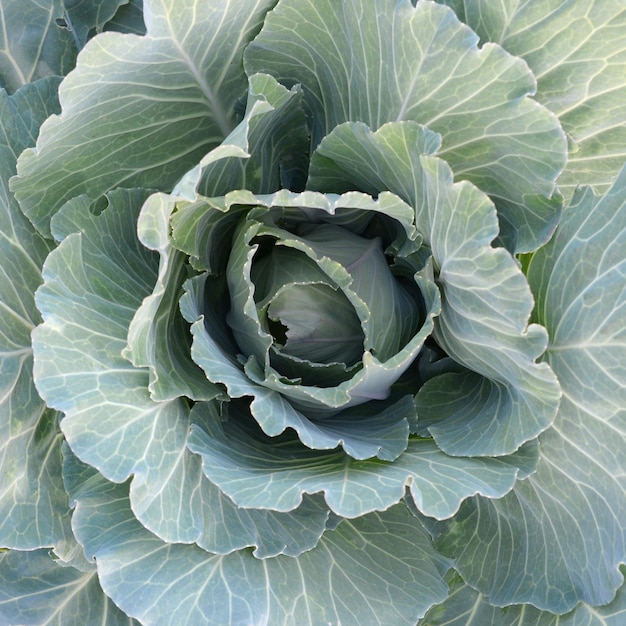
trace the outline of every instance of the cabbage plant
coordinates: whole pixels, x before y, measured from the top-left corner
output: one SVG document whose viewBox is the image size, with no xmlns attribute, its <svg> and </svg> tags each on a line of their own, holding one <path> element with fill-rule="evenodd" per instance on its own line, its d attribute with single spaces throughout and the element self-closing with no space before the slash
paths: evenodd
<svg viewBox="0 0 626 626">
<path fill-rule="evenodd" d="M 282 625 L 621 624 L 626 617 L 626 481 L 626 10 L 623 0 L 466 1 L 398 0 L 90 0 L 7 0 L 1 6 L 0 181 L 0 621 L 4 624 Z"/>
</svg>

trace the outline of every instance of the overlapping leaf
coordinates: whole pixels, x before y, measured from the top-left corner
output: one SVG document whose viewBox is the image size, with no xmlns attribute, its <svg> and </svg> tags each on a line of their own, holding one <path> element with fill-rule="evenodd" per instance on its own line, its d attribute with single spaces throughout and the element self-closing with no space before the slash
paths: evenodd
<svg viewBox="0 0 626 626">
<path fill-rule="evenodd" d="M 43 127 L 36 149 L 25 152 L 20 159 L 14 189 L 23 210 L 42 233 L 49 234 L 49 219 L 70 198 L 86 193 L 93 200 L 113 188 L 138 186 L 167 190 L 211 148 L 219 144 L 234 127 L 234 103 L 245 94 L 247 81 L 241 65 L 243 49 L 258 30 L 265 13 L 275 0 L 253 0 L 208 4 L 193 0 L 184 3 L 161 0 L 147 0 L 144 11 L 148 34 L 144 37 L 108 32 L 90 41 L 82 51 L 76 70 L 69 75 L 60 92 L 62 114 L 49 119 Z"/>
<path fill-rule="evenodd" d="M 580 601 L 593 605 L 609 603 L 624 579 L 617 566 L 626 559 L 626 484 L 624 479 L 626 422 L 626 314 L 626 168 L 606 196 L 596 198 L 588 188 L 575 197 L 554 239 L 532 259 L 528 275 L 537 299 L 537 317 L 551 331 L 551 342 L 546 358 L 561 380 L 564 395 L 554 426 L 540 437 L 540 460 L 536 474 L 518 483 L 510 494 L 497 501 L 475 500 L 464 504 L 455 520 L 437 527 L 439 548 L 457 559 L 457 567 L 467 582 L 481 591 L 494 606 L 525 602 L 555 613 L 569 612 Z"/>
<path fill-rule="evenodd" d="M 61 427 L 74 453 L 113 481 L 122 482 L 134 473 L 131 492 L 134 513 L 147 527 L 168 541 L 194 542 L 215 552 L 226 552 L 252 545 L 263 555 L 279 552 L 297 553 L 314 545 L 324 529 L 328 511 L 312 505 L 287 516 L 237 511 L 235 506 L 203 477 L 199 459 L 187 451 L 186 444 L 190 423 L 187 401 L 178 397 L 159 403 L 150 398 L 148 369 L 135 367 L 122 356 L 133 315 L 157 281 L 158 257 L 140 244 L 135 233 L 137 215 L 148 192 L 141 190 L 120 190 L 109 195 L 110 206 L 97 217 L 90 214 L 80 197 L 68 203 L 53 221 L 53 233 L 63 242 L 48 258 L 44 267 L 45 282 L 36 297 L 45 322 L 33 332 L 38 388 L 49 405 L 65 413 Z M 290 543 L 283 540 L 290 534 L 283 529 L 291 524 L 293 529 Z M 301 525 L 307 526 L 306 539 L 302 544 Z M 214 388 L 207 382 L 211 396 Z M 277 541 L 274 528 L 282 540 Z M 184 344 L 186 335 L 178 338 Z"/>
<path fill-rule="evenodd" d="M 556 615 L 549 612 L 539 610 L 529 605 L 520 605 L 503 608 L 491 606 L 486 598 L 464 583 L 455 572 L 450 572 L 447 577 L 451 592 L 449 597 L 444 603 L 430 610 L 419 624 L 425 626 L 483 626 L 487 624 L 491 626 L 621 626 L 626 618 L 626 588 L 622 587 L 618 591 L 615 599 L 607 605 L 597 607 L 582 603 L 566 615 Z M 622 573 L 626 573 L 626 568 L 622 567 Z"/>
<path fill-rule="evenodd" d="M 117 12 L 120 6 L 127 4 L 129 0 L 63 0 L 64 16 L 63 20 L 67 28 L 72 32 L 76 45 L 79 50 L 84 46 L 89 36 L 97 32 L 101 32 L 105 24 L 111 20 Z"/>
<path fill-rule="evenodd" d="M 510 52 L 525 59 L 537 78 L 536 99 L 557 114 L 570 140 L 568 163 L 558 182 L 560 188 L 570 197 L 578 185 L 591 185 L 599 191 L 606 191 L 626 159 L 626 70 L 626 7 L 622 0 L 589 0 L 585 2 L 550 0 L 540 2 L 512 0 L 438 0 L 452 7 L 460 18 L 478 33 L 483 41 L 497 42 Z"/>
<path fill-rule="evenodd" d="M 554 191 L 554 182 L 565 163 L 565 138 L 554 116 L 527 96 L 535 90 L 535 80 L 525 64 L 492 43 L 478 50 L 476 35 L 460 22 L 448 8 L 422 0 L 414 8 L 410 1 L 377 0 L 366 7 L 357 0 L 342 2 L 303 0 L 283 0 L 267 18 L 260 34 L 248 48 L 245 56 L 247 72 L 264 71 L 289 84 L 302 84 L 312 117 L 314 146 L 336 125 L 346 121 L 362 121 L 374 130 L 389 121 L 415 120 L 442 134 L 443 141 L 440 153 L 452 166 L 456 177 L 471 180 L 494 198 L 498 207 L 503 239 L 512 250 L 534 250 L 549 237 L 558 219 L 560 204 L 558 198 L 548 199 Z"/>
<path fill-rule="evenodd" d="M 289 438 L 278 442 L 266 437 L 252 427 L 243 425 L 249 421 L 239 408 L 232 411 L 232 419 L 223 424 L 211 417 L 210 408 L 199 403 L 193 410 L 197 418 L 188 442 L 189 448 L 202 457 L 204 473 L 241 507 L 256 507 L 288 512 L 299 505 L 304 494 L 323 492 L 328 505 L 336 514 L 349 518 L 355 518 L 373 511 L 385 510 L 402 499 L 408 486 L 418 510 L 427 515 L 441 520 L 452 516 L 464 499 L 475 493 L 481 493 L 488 497 L 498 497 L 509 491 L 518 477 L 527 475 L 534 470 L 538 449 L 530 443 L 514 456 L 495 458 L 468 458 L 448 457 L 429 439 L 411 439 L 405 452 L 392 462 L 384 462 L 377 459 L 357 460 L 348 457 L 341 450 L 323 451 L 306 449 L 297 439 Z"/>
<path fill-rule="evenodd" d="M 4 87 L 9 93 L 13 93 L 22 86 L 51 75 L 64 75 L 73 68 L 76 57 L 76 50 L 72 36 L 67 30 L 59 28 L 55 22 L 55 18 L 59 18 L 63 11 L 63 0 L 53 0 L 46 2 L 35 0 L 4 0 L 0 6 L 0 87 Z"/>
<path fill-rule="evenodd" d="M 414 418 L 414 413 L 404 414 L 384 405 L 375 411 L 359 410 L 363 400 L 388 398 L 390 387 L 411 364 L 431 331 L 439 303 L 437 290 L 431 280 L 416 277 L 423 294 L 425 310 L 423 323 L 396 353 L 381 361 L 367 351 L 363 358 L 363 367 L 347 380 L 328 387 L 287 383 L 271 368 L 265 371 L 251 356 L 243 366 L 236 361 L 239 350 L 230 336 L 221 304 L 222 293 L 204 274 L 189 280 L 181 305 L 182 313 L 190 323 L 193 337 L 192 358 L 205 370 L 208 380 L 225 385 L 231 397 L 253 396 L 251 410 L 265 432 L 275 437 L 289 427 L 295 429 L 307 447 L 330 450 L 340 444 L 355 458 L 367 458 L 375 455 L 390 461 L 405 449 L 409 430 L 408 420 Z M 272 195 L 256 196 L 246 191 L 233 192 L 219 199 L 200 199 L 195 203 L 180 203 L 173 219 L 174 244 L 198 259 L 202 267 L 208 267 L 215 253 L 226 259 L 231 255 L 230 233 L 219 225 L 220 220 L 227 212 L 227 219 L 221 220 L 232 225 L 242 211 L 256 207 L 262 214 L 272 207 L 317 212 L 330 220 L 337 210 L 361 211 L 398 217 L 401 226 L 414 234 L 411 208 L 392 194 L 383 194 L 376 200 L 364 194 L 355 193 L 339 196 L 308 192 L 300 194 L 282 190 Z M 247 278 L 242 290 L 248 301 L 240 306 L 252 306 L 253 285 Z M 343 410 L 348 409 L 342 418 L 315 421 L 307 416 L 321 417 Z M 346 284 L 352 280 L 345 269 L 325 258 L 326 262 L 342 275 Z M 233 245 L 234 254 L 241 253 Z"/>
<path fill-rule="evenodd" d="M 126 4 L 121 5 L 111 20 L 104 25 L 104 30 L 107 31 L 111 30 L 116 32 L 137 34 L 138 35 L 146 35 L 146 29 L 143 14 L 143 0 L 129 0 Z"/>
<path fill-rule="evenodd" d="M 470 455 L 496 455 L 509 453 L 547 428 L 554 418 L 560 393 L 557 381 L 547 364 L 534 363 L 547 346 L 547 335 L 541 326 L 527 324 L 534 302 L 525 278 L 514 260 L 505 250 L 492 248 L 490 244 L 498 232 L 495 210 L 487 197 L 467 182 L 453 184 L 450 169 L 442 160 L 431 155 L 437 144 L 433 134 L 416 123 L 388 123 L 374 133 L 364 124 L 345 124 L 338 127 L 323 140 L 312 157 L 309 185 L 313 188 L 340 191 L 352 185 L 374 194 L 386 189 L 396 193 L 416 210 L 416 225 L 432 252 L 438 284 L 442 294 L 442 310 L 435 322 L 434 336 L 446 353 L 472 373 L 449 373 L 431 379 L 417 394 L 421 433 L 430 432 L 442 449 L 451 454 Z"/>
<path fill-rule="evenodd" d="M 15 171 L 16 159 L 21 150 L 34 143 L 39 124 L 58 107 L 56 95 L 58 79 L 49 78 L 24 87 L 12 96 L 0 91 L 0 396 L 0 546 L 29 549 L 52 545 L 68 536 L 67 500 L 60 477 L 60 435 L 55 411 L 48 410 L 34 388 L 32 370 L 31 331 L 40 319 L 34 300 L 34 292 L 41 282 L 41 266 L 52 246 L 40 237 L 21 213 L 8 188 L 8 179 Z"/>
<path fill-rule="evenodd" d="M 346 626 L 385 624 L 413 626 L 429 607 L 447 596 L 447 588 L 442 578 L 450 563 L 432 550 L 429 536 L 403 505 L 352 521 L 344 521 L 334 530 L 327 531 L 316 548 L 295 558 L 281 556 L 261 561 L 244 550 L 226 556 L 212 555 L 193 546 L 167 544 L 153 536 L 138 523 L 129 507 L 127 486 L 113 484 L 94 477 L 92 488 L 77 499 L 72 527 L 89 557 L 95 557 L 103 590 L 126 612 L 146 625 L 160 624 L 193 625 L 201 623 L 239 625 L 290 625 L 317 626 L 321 623 L 340 623 Z"/>
<path fill-rule="evenodd" d="M 95 570 L 84 572 L 71 567 L 60 567 L 46 549 L 27 552 L 10 551 L 0 554 L 0 620 L 5 624 L 19 624 L 25 626 L 39 626 L 43 624 L 54 626 L 83 626 L 87 624 L 101 624 L 105 626 L 139 626 L 137 622 L 126 615 L 102 592 Z"/>
</svg>

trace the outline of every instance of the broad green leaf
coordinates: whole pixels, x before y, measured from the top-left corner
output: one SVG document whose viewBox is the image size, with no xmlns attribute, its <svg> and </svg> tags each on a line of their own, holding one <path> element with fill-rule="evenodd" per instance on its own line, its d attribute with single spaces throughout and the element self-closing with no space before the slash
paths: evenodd
<svg viewBox="0 0 626 626">
<path fill-rule="evenodd" d="M 105 24 L 111 20 L 117 12 L 120 6 L 127 4 L 129 0 L 61 0 L 65 10 L 63 16 L 63 21 L 68 29 L 72 32 L 76 45 L 79 50 L 84 46 L 88 38 L 97 32 L 101 32 Z"/>
<path fill-rule="evenodd" d="M 530 443 L 513 456 L 494 458 L 470 458 L 450 457 L 439 450 L 432 440 L 411 438 L 405 452 L 392 462 L 385 462 L 378 459 L 354 460 L 340 450 L 324 451 L 307 449 L 297 439 L 286 437 L 277 442 L 263 435 L 245 414 L 248 406 L 235 405 L 230 411 L 231 418 L 223 423 L 211 418 L 203 404 L 199 404 L 193 409 L 197 418 L 188 441 L 189 448 L 202 457 L 205 475 L 242 508 L 252 507 L 288 511 L 298 506 L 304 494 L 322 492 L 330 509 L 341 517 L 354 518 L 378 510 L 385 510 L 402 499 L 408 487 L 418 510 L 431 517 L 443 519 L 454 515 L 462 500 L 478 492 L 494 499 L 509 491 L 518 476 L 531 474 L 537 457 L 537 447 Z"/>
<path fill-rule="evenodd" d="M 95 571 L 85 572 L 69 567 L 62 567 L 52 557 L 46 549 L 27 552 L 7 551 L 0 554 L 0 623 L 24 626 L 83 626 L 87 624 L 99 624 L 103 626 L 140 626 L 137 622 L 123 613 L 102 591 Z"/>
<path fill-rule="evenodd" d="M 45 2 L 38 0 L 3 0 L 0 6 L 0 86 L 12 93 L 27 84 L 51 75 L 64 75 L 74 67 L 76 56 L 76 50 L 72 36 L 67 30 L 59 28 L 54 19 L 61 17 L 63 10 L 63 0 L 49 0 Z"/>
<path fill-rule="evenodd" d="M 254 557 L 263 559 L 282 554 L 294 557 L 316 546 L 329 521 L 329 512 L 321 496 L 306 497 L 300 507 L 288 513 L 279 513 L 267 510 L 244 510 L 237 507 L 212 484 L 190 471 L 188 478 L 202 493 L 201 507 L 197 506 L 194 510 L 195 517 L 201 519 L 205 527 L 198 534 L 196 542 L 200 547 L 217 554 L 227 554 L 252 546 Z M 64 483 L 69 495 L 71 508 L 75 508 L 76 502 L 87 497 L 102 484 L 103 477 L 91 467 L 82 463 L 69 449 L 65 447 L 63 471 Z M 181 519 L 180 523 L 185 524 L 186 520 Z"/>
<path fill-rule="evenodd" d="M 287 85 L 301 84 L 312 116 L 314 148 L 335 125 L 348 121 L 363 122 L 374 130 L 389 121 L 414 120 L 442 134 L 441 156 L 449 162 L 458 178 L 472 181 L 493 198 L 498 207 L 502 240 L 515 251 L 532 251 L 548 239 L 558 220 L 561 199 L 552 196 L 556 179 L 565 164 L 566 150 L 565 137 L 554 115 L 528 97 L 535 89 L 535 80 L 525 63 L 492 43 L 478 49 L 478 37 L 457 19 L 452 11 L 433 2 L 419 1 L 414 8 L 409 0 L 377 0 L 366 7 L 358 0 L 337 3 L 330 0 L 281 0 L 276 9 L 268 15 L 261 32 L 245 52 L 246 72 L 268 72 Z"/>
<path fill-rule="evenodd" d="M 623 585 L 618 591 L 615 599 L 607 605 L 597 607 L 582 603 L 570 612 L 563 615 L 556 615 L 546 611 L 541 611 L 529 605 L 519 605 L 501 608 L 491 606 L 483 595 L 466 585 L 452 569 L 446 578 L 451 590 L 449 598 L 440 605 L 432 608 L 419 623 L 420 626 L 484 626 L 488 624 L 492 626 L 622 626 L 626 618 L 626 589 Z M 622 566 L 622 573 L 626 573 L 626 568 Z"/>
<path fill-rule="evenodd" d="M 69 75 L 60 91 L 62 114 L 49 119 L 43 126 L 35 149 L 25 152 L 20 159 L 14 189 L 23 210 L 42 233 L 49 234 L 49 220 L 69 198 L 85 193 L 94 200 L 113 188 L 137 186 L 167 190 L 210 149 L 218 145 L 234 128 L 234 102 L 245 93 L 247 81 L 241 65 L 243 48 L 259 29 L 264 15 L 275 0 L 245 0 L 241 2 L 211 3 L 189 0 L 183 3 L 166 0 L 147 0 L 143 9 L 148 33 L 145 37 L 107 32 L 91 40 L 81 52 L 76 70 Z"/>
<path fill-rule="evenodd" d="M 244 550 L 225 556 L 209 554 L 193 546 L 166 544 L 149 533 L 133 517 L 128 501 L 127 486 L 102 482 L 78 500 L 72 525 L 87 554 L 96 558 L 99 577 L 104 590 L 127 614 L 140 620 L 142 624 L 189 626 L 200 624 L 317 626 L 324 623 L 340 623 L 344 626 L 380 625 L 413 626 L 429 607 L 447 597 L 447 588 L 442 579 L 450 563 L 433 551 L 428 535 L 403 505 L 353 521 L 343 520 L 335 530 L 327 530 L 316 548 L 295 558 L 280 556 L 260 561 Z"/>
<path fill-rule="evenodd" d="M 339 191 L 352 184 L 372 194 L 387 190 L 397 194 L 415 209 L 417 227 L 432 252 L 436 280 L 442 295 L 441 313 L 435 320 L 434 337 L 446 353 L 472 373 L 447 373 L 429 380 L 417 394 L 420 433 L 432 435 L 443 450 L 454 455 L 507 455 L 546 429 L 554 418 L 560 395 L 558 384 L 548 365 L 535 362 L 547 346 L 547 334 L 541 326 L 527 323 L 534 303 L 527 281 L 513 258 L 506 250 L 490 246 L 498 231 L 495 209 L 487 196 L 467 182 L 453 183 L 451 170 L 444 161 L 432 155 L 436 145 L 432 133 L 414 122 L 388 123 L 374 133 L 364 124 L 347 123 L 335 128 L 322 142 L 312 157 L 310 186 Z"/>
<path fill-rule="evenodd" d="M 493 605 L 528 603 L 556 613 L 570 612 L 579 601 L 594 605 L 609 603 L 624 579 L 617 566 L 626 560 L 626 483 L 624 479 L 626 423 L 626 289 L 626 168 L 606 196 L 597 197 L 588 189 L 580 191 L 564 214 L 564 219 L 552 241 L 533 257 L 527 274 L 537 299 L 537 319 L 548 327 L 552 341 L 545 357 L 560 379 L 564 395 L 554 426 L 540 437 L 540 460 L 536 473 L 518 483 L 510 494 L 497 501 L 476 500 L 463 505 L 458 516 L 437 529 L 439 549 L 456 558 L 457 568 L 465 580 L 484 594 Z"/>
<path fill-rule="evenodd" d="M 499 43 L 509 52 L 524 58 L 537 78 L 537 92 L 535 98 L 557 115 L 570 140 L 568 163 L 558 182 L 559 186 L 570 198 L 578 185 L 591 185 L 598 191 L 607 191 L 626 159 L 626 8 L 622 0 L 588 0 L 584 2 L 553 0 L 538 2 L 515 0 L 438 0 L 453 7 L 459 17 L 479 34 L 482 40 Z"/>
<path fill-rule="evenodd" d="M 57 424 L 57 414 L 47 408 L 34 387 L 32 369 L 31 331 L 40 320 L 33 294 L 41 282 L 41 266 L 52 246 L 37 234 L 21 212 L 8 188 L 8 179 L 14 173 L 17 157 L 24 148 L 34 144 L 40 123 L 58 108 L 56 92 L 59 79 L 49 78 L 21 88 L 12 97 L 0 90 L 0 450 L 0 546 L 27 550 L 53 545 L 71 535 L 67 513 L 67 499 L 60 477 L 60 449 L 61 437 Z"/>
<path fill-rule="evenodd" d="M 77 198 L 69 202 L 53 219 L 53 231 L 64 240 L 48 258 L 44 267 L 45 282 L 36 297 L 45 322 L 33 332 L 38 388 L 50 406 L 66 413 L 60 425 L 73 452 L 112 481 L 123 482 L 132 474 L 131 495 L 133 510 L 142 523 L 167 541 L 192 542 L 216 552 L 227 552 L 249 546 L 257 546 L 259 556 L 283 552 L 296 554 L 313 546 L 325 528 L 327 512 L 313 502 L 290 515 L 269 515 L 265 512 L 237 512 L 236 507 L 203 477 L 200 460 L 187 450 L 186 444 L 190 426 L 188 401 L 178 398 L 157 403 L 150 398 L 148 369 L 135 367 L 122 356 L 133 315 L 158 281 L 158 258 L 141 245 L 135 233 L 137 215 L 147 192 L 143 190 L 120 190 L 109 193 L 109 207 L 96 217 Z M 214 389 L 207 380 L 210 396 Z"/>
</svg>

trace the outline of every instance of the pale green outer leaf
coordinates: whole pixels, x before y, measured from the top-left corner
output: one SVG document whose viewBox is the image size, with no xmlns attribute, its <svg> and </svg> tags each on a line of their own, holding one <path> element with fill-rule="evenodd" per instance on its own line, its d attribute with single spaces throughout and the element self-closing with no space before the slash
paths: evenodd
<svg viewBox="0 0 626 626">
<path fill-rule="evenodd" d="M 60 425 L 74 453 L 113 481 L 121 482 L 134 475 L 130 491 L 134 512 L 144 525 L 167 541 L 194 542 L 215 552 L 226 552 L 255 545 L 260 555 L 272 555 L 277 552 L 298 553 L 313 546 L 325 528 L 327 512 L 313 503 L 287 516 L 253 511 L 242 513 L 202 475 L 200 459 L 188 452 L 186 442 L 190 426 L 189 408 L 183 399 L 155 403 L 149 395 L 149 371 L 135 367 L 122 356 L 131 319 L 145 296 L 149 296 L 157 279 L 158 260 L 152 252 L 140 245 L 135 234 L 136 218 L 147 192 L 143 190 L 120 190 L 109 194 L 109 207 L 97 217 L 90 215 L 81 197 L 67 203 L 53 221 L 53 231 L 66 238 L 48 258 L 44 270 L 45 283 L 36 296 L 45 322 L 33 332 L 38 388 L 50 405 L 66 413 Z"/>
<path fill-rule="evenodd" d="M 65 75 L 74 65 L 76 57 L 76 50 L 72 36 L 68 31 L 60 28 L 55 24 L 55 18 L 61 17 L 63 10 L 63 0 L 3 0 L 0 4 L 0 86 L 12 93 L 22 86 L 51 75 Z"/>
<path fill-rule="evenodd" d="M 527 96 L 535 90 L 535 81 L 526 64 L 492 43 L 478 49 L 478 37 L 457 19 L 452 11 L 433 2 L 421 1 L 414 8 L 409 0 L 377 0 L 364 5 L 360 0 L 349 0 L 339 3 L 328 0 L 282 0 L 268 16 L 261 32 L 245 53 L 246 72 L 268 72 L 286 84 L 301 83 L 313 120 L 313 147 L 338 123 L 360 120 L 375 130 L 388 121 L 415 120 L 442 134 L 441 156 L 451 164 L 457 178 L 471 180 L 497 202 L 502 231 L 500 236 L 512 250 L 533 250 L 547 240 L 559 219 L 560 199 L 547 200 L 554 192 L 554 181 L 566 163 L 566 139 L 554 115 Z"/>
<path fill-rule="evenodd" d="M 615 599 L 608 605 L 597 607 L 582 603 L 570 612 L 563 615 L 556 615 L 546 611 L 541 611 L 529 605 L 519 605 L 503 608 L 492 607 L 485 597 L 467 585 L 451 570 L 446 578 L 451 590 L 449 598 L 440 605 L 432 608 L 419 623 L 419 626 L 592 626 L 622 626 L 626 620 L 626 589 L 623 585 L 618 591 Z M 626 574 L 626 568 L 622 567 L 622 572 Z"/>
<path fill-rule="evenodd" d="M 240 63 L 243 49 L 258 29 L 265 13 L 275 0 L 251 0 L 208 3 L 197 0 L 146 0 L 144 13 L 148 31 L 145 37 L 109 32 L 92 39 L 81 52 L 75 71 L 68 76 L 59 91 L 63 114 L 51 118 L 44 124 L 36 148 L 21 155 L 14 187 L 23 210 L 42 233 L 49 234 L 49 219 L 70 198 L 86 192 L 93 199 L 118 186 L 170 190 L 179 178 L 209 150 L 219 144 L 234 126 L 233 102 L 246 91 L 246 78 Z"/>
<path fill-rule="evenodd" d="M 139 626 L 138 622 L 126 615 L 103 593 L 95 571 L 83 572 L 71 567 L 61 567 L 51 556 L 47 550 L 37 550 L 30 552 L 8 551 L 0 554 L 0 623 L 10 625 L 31 626 L 81 626 L 98 624 L 102 626 Z"/>
<path fill-rule="evenodd" d="M 262 559 L 282 554 L 294 557 L 315 547 L 329 522 L 329 511 L 321 496 L 307 497 L 298 509 L 288 513 L 279 513 L 267 510 L 244 510 L 237 507 L 216 487 L 198 474 L 190 471 L 186 479 L 195 485 L 200 495 L 199 501 L 194 502 L 194 516 L 196 527 L 195 543 L 207 551 L 219 554 L 229 554 L 234 551 L 250 547 L 254 547 L 253 556 Z M 70 504 L 73 509 L 77 502 L 89 496 L 102 485 L 103 477 L 93 468 L 83 463 L 65 447 L 64 452 L 63 479 L 70 499 Z M 77 568 L 82 565 L 79 558 L 75 558 Z M 189 521 L 181 519 L 179 523 L 184 524 Z M 82 559 L 86 562 L 81 548 Z"/>
<path fill-rule="evenodd" d="M 570 155 L 564 172 L 558 179 L 559 187 L 570 197 L 578 185 L 592 185 L 599 191 L 606 191 L 626 160 L 626 18 L 626 6 L 622 0 L 543 0 L 539 2 L 528 0 L 438 0 L 453 7 L 461 19 L 477 31 L 483 41 L 497 42 L 510 52 L 525 59 L 537 78 L 537 92 L 535 98 L 556 114 L 570 139 Z"/>
<path fill-rule="evenodd" d="M 232 418 L 225 423 L 201 417 L 207 410 L 199 403 L 194 409 L 199 425 L 193 426 L 187 446 L 202 457 L 204 473 L 240 506 L 288 511 L 298 506 L 304 494 L 322 492 L 330 509 L 341 517 L 354 518 L 376 510 L 385 510 L 402 499 L 408 486 L 418 509 L 426 515 L 440 519 L 454 515 L 463 499 L 477 493 L 496 498 L 510 490 L 519 474 L 526 475 L 533 470 L 537 454 L 536 446 L 530 444 L 511 457 L 487 458 L 470 458 L 450 457 L 439 450 L 431 439 L 410 439 L 406 451 L 391 463 L 376 459 L 354 460 L 339 450 L 326 451 L 310 450 L 294 438 L 277 443 L 249 425 L 245 428 L 241 424 L 248 422 L 243 415 L 233 412 Z"/>
<path fill-rule="evenodd" d="M 488 197 L 468 182 L 453 183 L 451 171 L 445 162 L 429 153 L 437 147 L 430 131 L 413 122 L 387 123 L 374 133 L 364 124 L 347 123 L 335 128 L 321 143 L 312 158 L 310 185 L 315 189 L 327 187 L 341 190 L 351 182 L 371 193 L 387 190 L 397 194 L 415 209 L 417 228 L 432 251 L 436 280 L 442 295 L 441 313 L 435 320 L 434 337 L 447 354 L 477 375 L 449 373 L 432 379 L 418 392 L 417 399 L 421 432 L 431 434 L 445 452 L 459 455 L 508 454 L 547 428 L 554 418 L 560 395 L 558 383 L 548 364 L 535 362 L 547 346 L 547 333 L 538 324 L 527 325 L 534 301 L 526 280 L 515 261 L 506 250 L 490 246 L 498 231 L 495 210 Z"/>
<path fill-rule="evenodd" d="M 67 499 L 60 477 L 60 433 L 57 426 L 57 413 L 47 409 L 34 388 L 32 369 L 31 331 L 40 319 L 32 295 L 41 282 L 41 266 L 52 246 L 38 235 L 21 213 L 8 188 L 8 179 L 14 173 L 17 156 L 26 147 L 34 144 L 39 125 L 47 116 L 58 108 L 56 93 L 58 78 L 48 78 L 22 88 L 11 97 L 0 91 L 0 450 L 0 546 L 27 550 L 52 545 L 71 535 L 67 513 Z"/>
<path fill-rule="evenodd" d="M 561 381 L 564 395 L 554 426 L 540 437 L 540 459 L 536 474 L 518 483 L 510 494 L 497 501 L 476 500 L 463 505 L 456 519 L 437 528 L 439 549 L 457 558 L 457 567 L 467 582 L 484 593 L 492 604 L 531 603 L 539 608 L 559 613 L 570 611 L 580 601 L 593 605 L 609 603 L 624 579 L 617 566 L 626 560 L 626 445 L 626 314 L 626 168 L 606 196 L 597 197 L 588 189 L 577 194 L 553 240 L 531 260 L 529 279 L 537 298 L 537 319 L 547 326 L 552 339 L 546 357 Z"/>
<path fill-rule="evenodd" d="M 87 554 L 96 558 L 99 577 L 104 590 L 127 614 L 137 618 L 146 626 L 195 626 L 199 624 L 222 624 L 232 626 L 317 626 L 328 623 L 346 626 L 413 626 L 429 607 L 447 597 L 447 588 L 442 579 L 450 563 L 433 551 L 428 535 L 402 504 L 382 514 L 372 514 L 355 521 L 343 521 L 336 529 L 327 531 L 316 548 L 295 558 L 280 556 L 264 560 L 254 559 L 247 550 L 224 556 L 212 555 L 192 546 L 163 543 L 139 525 L 129 508 L 126 486 L 103 482 L 77 502 L 72 525 Z"/>
</svg>

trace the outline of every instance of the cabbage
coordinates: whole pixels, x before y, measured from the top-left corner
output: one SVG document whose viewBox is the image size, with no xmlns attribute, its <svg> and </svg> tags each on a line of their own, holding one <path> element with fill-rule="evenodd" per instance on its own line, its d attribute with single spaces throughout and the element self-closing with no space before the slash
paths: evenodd
<svg viewBox="0 0 626 626">
<path fill-rule="evenodd" d="M 8 624 L 311 624 L 619 624 L 626 614 L 622 564 L 626 562 L 626 289 L 626 145 L 625 10 L 621 0 L 520 2 L 401 0 L 239 0 L 221 3 L 103 0 L 89 2 L 9 0 L 0 15 L 5 39 L 0 57 L 0 426 L 0 622 Z"/>
</svg>

